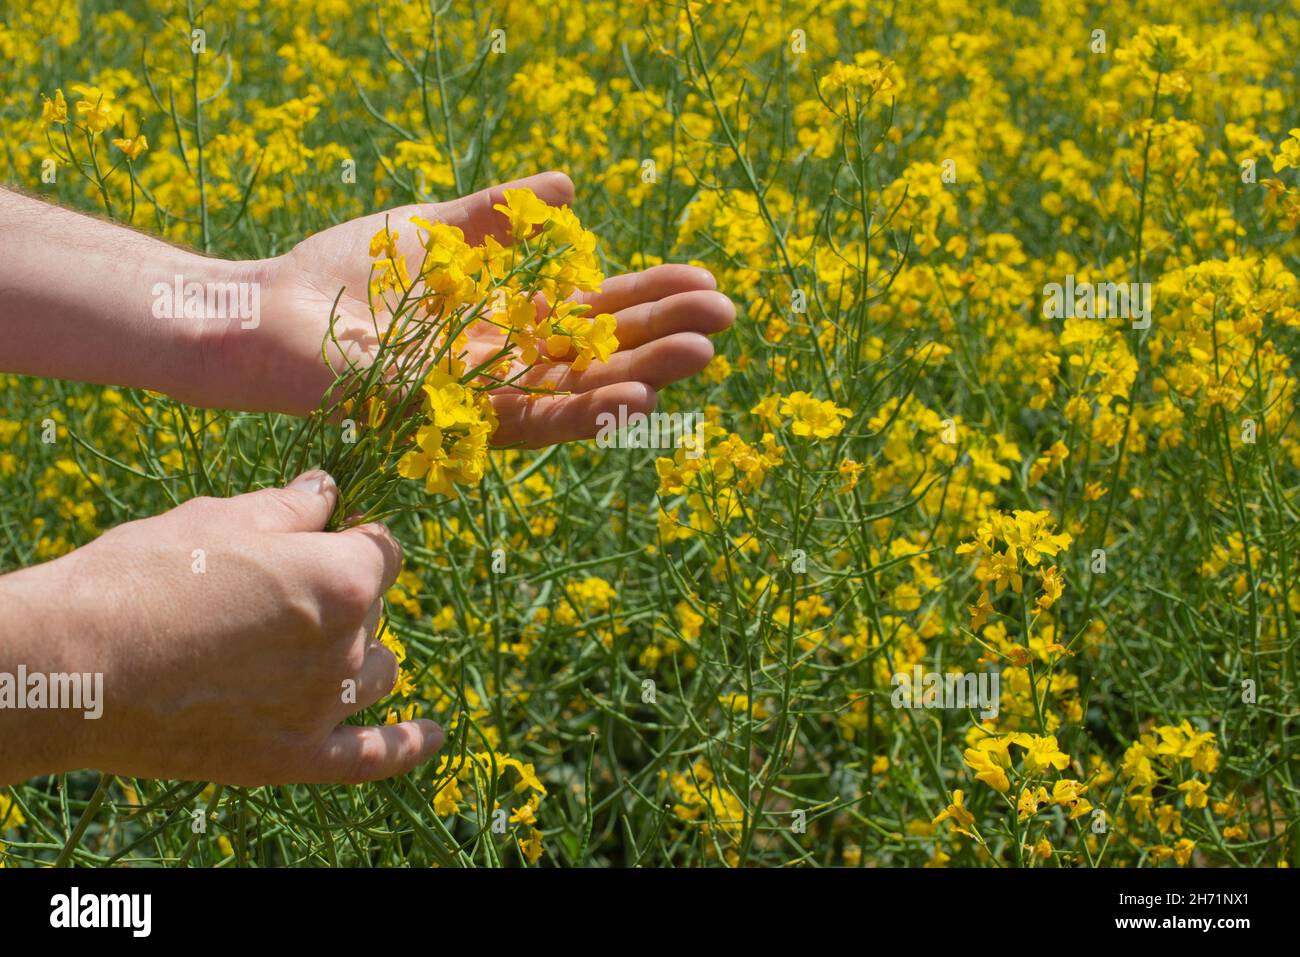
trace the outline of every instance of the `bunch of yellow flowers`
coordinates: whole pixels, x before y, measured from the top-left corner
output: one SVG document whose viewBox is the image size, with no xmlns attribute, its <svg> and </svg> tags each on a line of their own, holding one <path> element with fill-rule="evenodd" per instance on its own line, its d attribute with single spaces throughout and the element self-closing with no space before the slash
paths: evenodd
<svg viewBox="0 0 1300 957">
<path fill-rule="evenodd" d="M 539 362 L 566 361 L 575 372 L 608 358 L 618 347 L 612 314 L 588 315 L 589 307 L 575 300 L 575 294 L 598 290 L 604 279 L 596 253 L 596 238 L 568 207 L 550 207 L 527 188 L 504 190 L 505 203 L 493 207 L 508 219 L 513 241 L 509 246 L 487 234 L 479 245 L 468 243 L 461 228 L 415 216 L 409 217 L 418 232 L 421 260 L 414 272 L 399 247 L 400 234 L 387 223 L 370 239 L 369 304 L 379 342 L 373 361 L 363 366 L 354 363 L 338 377 L 314 419 L 323 436 L 325 422 L 364 409 L 364 433 L 331 445 L 323 464 L 340 485 L 340 501 L 335 520 L 369 521 L 402 510 L 397 491 L 401 479 L 422 480 L 427 493 L 456 497 L 456 486 L 478 483 L 485 473 L 490 440 L 498 425 L 491 395 L 500 389 L 529 395 L 554 394 L 553 388 L 524 381 Z M 329 336 L 337 345 L 333 315 Z"/>
<path fill-rule="evenodd" d="M 1055 519 L 1048 511 L 1014 510 L 1011 516 L 995 511 L 977 527 L 974 539 L 959 545 L 956 550 L 957 555 L 974 554 L 980 559 L 974 573 L 982 588 L 977 604 L 970 607 L 972 632 L 980 629 L 994 612 L 990 591 L 995 596 L 1008 587 L 1016 594 L 1022 593 L 1025 567 L 1037 568 L 1045 558 L 1053 557 L 1070 548 L 1073 538 L 1067 533 L 1054 531 Z M 1063 593 L 1065 583 L 1054 564 L 1039 571 L 1043 588 L 1036 604 L 1037 611 L 1046 611 Z M 999 541 L 1006 547 L 999 551 Z"/>
</svg>

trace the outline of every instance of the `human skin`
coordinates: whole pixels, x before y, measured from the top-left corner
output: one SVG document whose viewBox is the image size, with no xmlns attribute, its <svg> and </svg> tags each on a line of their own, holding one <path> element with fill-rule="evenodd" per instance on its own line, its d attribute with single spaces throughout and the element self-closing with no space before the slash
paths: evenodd
<svg viewBox="0 0 1300 957">
<path fill-rule="evenodd" d="M 383 594 L 401 568 L 401 548 L 381 525 L 324 533 L 337 491 L 324 473 L 309 473 L 288 486 L 225 499 L 194 499 L 164 514 L 119 526 L 65 557 L 0 577 L 0 672 L 103 672 L 105 711 L 97 721 L 73 711 L 0 709 L 0 784 L 85 767 L 134 776 L 215 781 L 235 785 L 367 781 L 404 773 L 436 753 L 444 735 L 433 721 L 418 719 L 377 728 L 341 724 L 348 716 L 382 699 L 394 686 L 398 662 L 375 638 Z M 304 414 L 316 408 L 334 377 L 320 356 L 328 317 L 341 287 L 336 333 L 347 354 L 329 353 L 333 366 L 365 359 L 374 344 L 366 298 L 369 238 L 388 221 L 412 261 L 419 262 L 412 212 L 461 227 L 472 244 L 489 232 L 507 242 L 506 220 L 492 209 L 506 188 L 528 186 L 551 205 L 573 202 L 573 183 L 562 173 L 545 173 L 446 203 L 406 207 L 353 220 L 309 237 L 281 257 L 245 262 L 209 258 L 95 219 L 0 190 L 0 370 L 151 389 L 200 407 Z M 529 375 L 571 394 L 528 399 L 521 394 L 493 395 L 500 424 L 494 444 L 538 446 L 591 437 L 601 412 L 651 411 L 659 388 L 700 371 L 713 355 L 708 336 L 729 326 L 735 310 L 705 269 L 669 264 L 607 280 L 601 292 L 585 297 L 595 311 L 615 314 L 620 348 L 609 360 L 575 374 L 564 362 L 543 362 Z M 178 274 L 188 283 L 254 282 L 260 289 L 260 321 L 154 318 L 154 285 L 171 285 Z M 355 697 L 344 703 L 342 689 L 355 680 Z"/>
</svg>

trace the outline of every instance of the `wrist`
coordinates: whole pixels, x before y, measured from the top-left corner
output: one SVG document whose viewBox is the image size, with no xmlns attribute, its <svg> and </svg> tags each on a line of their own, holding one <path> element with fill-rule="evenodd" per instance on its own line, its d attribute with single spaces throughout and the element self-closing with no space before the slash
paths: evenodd
<svg viewBox="0 0 1300 957">
<path fill-rule="evenodd" d="M 260 280 L 264 263 L 229 262 L 181 249 L 123 227 L 0 189 L 0 322 L 6 333 L 0 340 L 0 367 L 9 372 L 155 390 L 195 404 L 219 404 L 225 398 L 212 358 L 231 329 L 245 330 L 260 322 Z"/>
<path fill-rule="evenodd" d="M 161 324 L 167 345 L 154 372 L 156 384 L 149 387 L 186 403 L 206 407 L 229 406 L 230 382 L 239 376 L 238 348 L 240 341 L 260 328 L 269 260 L 241 261 L 214 259 L 187 253 L 160 269 L 154 268 L 150 285 L 149 320 Z"/>
<path fill-rule="evenodd" d="M 304 415 L 314 410 L 332 380 L 323 367 L 322 351 L 330 306 L 303 309 L 303 304 L 319 302 L 319 295 L 309 284 L 301 285 L 283 256 L 269 259 L 223 263 L 223 278 L 241 298 L 237 315 L 216 315 L 197 325 L 200 337 L 197 381 L 203 384 L 191 394 L 171 393 L 196 405 L 252 412 L 274 412 Z"/>
</svg>

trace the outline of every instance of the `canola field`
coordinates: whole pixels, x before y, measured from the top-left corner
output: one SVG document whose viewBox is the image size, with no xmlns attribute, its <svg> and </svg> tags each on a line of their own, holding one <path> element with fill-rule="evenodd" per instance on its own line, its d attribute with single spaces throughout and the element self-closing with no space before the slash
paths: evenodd
<svg viewBox="0 0 1300 957">
<path fill-rule="evenodd" d="M 406 552 L 381 631 L 402 665 L 394 692 L 360 717 L 372 723 L 430 716 L 447 732 L 439 757 L 403 777 L 354 786 L 233 787 L 74 772 L 0 788 L 0 866 L 1027 867 L 1285 866 L 1299 862 L 1300 441 L 1294 356 L 1300 343 L 1300 4 L 1284 3 L 629 0 L 446 3 L 242 1 L 4 4 L 0 32 L 0 184 L 223 259 L 270 260 L 326 227 L 394 207 L 437 202 L 552 169 L 574 182 L 571 213 L 516 193 L 503 211 L 538 263 L 511 287 L 512 255 L 419 227 L 456 275 L 438 294 L 463 309 L 493 278 L 525 305 L 518 342 L 599 366 L 619 345 L 611 323 L 534 325 L 529 303 L 669 262 L 706 267 L 736 310 L 702 373 L 658 390 L 658 411 L 698 425 L 682 442 L 628 427 L 611 439 L 489 449 L 494 413 L 453 366 L 427 414 L 466 424 L 412 437 L 368 387 L 360 429 L 400 438 L 348 467 L 357 508 L 383 514 Z M 295 466 L 344 461 L 325 418 L 195 408 L 154 392 L 0 374 L 0 572 L 41 563 L 198 495 L 223 496 L 282 482 Z M 380 295 L 411 285 L 393 238 L 381 232 L 354 253 Z"/>
</svg>

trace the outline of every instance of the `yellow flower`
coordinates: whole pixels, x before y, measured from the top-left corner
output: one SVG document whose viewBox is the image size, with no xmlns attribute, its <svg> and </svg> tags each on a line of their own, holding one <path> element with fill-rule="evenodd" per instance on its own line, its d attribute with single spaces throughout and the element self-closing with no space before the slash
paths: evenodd
<svg viewBox="0 0 1300 957">
<path fill-rule="evenodd" d="M 433 808 L 436 815 L 443 817 L 456 813 L 463 798 L 459 783 L 455 777 L 450 777 L 435 795 L 433 801 Z"/>
<path fill-rule="evenodd" d="M 1013 743 L 1025 748 L 1024 763 L 1026 771 L 1031 774 L 1039 774 L 1050 768 L 1062 770 L 1069 766 L 1070 760 L 1069 756 L 1059 750 L 1057 738 L 1053 736 L 1041 736 L 1017 735 Z"/>
<path fill-rule="evenodd" d="M 1066 779 L 1059 779 L 1054 782 L 1051 799 L 1052 803 L 1065 807 L 1070 810 L 1069 819 L 1073 820 L 1083 816 L 1090 812 L 1094 806 L 1081 796 L 1087 790 L 1087 786 L 1076 780 Z"/>
<path fill-rule="evenodd" d="M 1047 611 L 1063 594 L 1064 586 L 1064 580 L 1058 572 L 1056 565 L 1040 572 L 1042 583 L 1043 591 L 1036 601 L 1036 607 L 1039 612 Z"/>
<path fill-rule="evenodd" d="M 1036 566 L 1044 555 L 1053 557 L 1070 546 L 1073 537 L 1066 533 L 1053 533 L 1051 529 L 1056 520 L 1046 511 L 1034 512 L 1015 510 L 1009 522 L 1003 515 L 1001 525 L 1002 539 L 1010 546 L 1019 550 L 1029 565 Z"/>
<path fill-rule="evenodd" d="M 952 803 L 931 821 L 936 825 L 945 820 L 952 821 L 954 831 L 969 837 L 975 837 L 969 829 L 974 825 L 975 821 L 974 815 L 964 806 L 964 791 L 960 789 L 955 789 L 952 795 Z"/>
<path fill-rule="evenodd" d="M 541 858 L 544 852 L 544 848 L 542 842 L 542 833 L 534 827 L 530 832 L 528 839 L 520 843 L 521 850 L 529 863 L 534 864 Z"/>
<path fill-rule="evenodd" d="M 865 467 L 855 460 L 846 458 L 841 461 L 837 470 L 842 483 L 839 489 L 840 494 L 846 494 L 856 488 Z"/>
<path fill-rule="evenodd" d="M 1288 168 L 1300 168 L 1300 128 L 1290 129 L 1287 139 L 1280 144 L 1279 152 L 1273 161 L 1273 167 L 1275 171 L 1279 172 Z"/>
<path fill-rule="evenodd" d="M 101 133 L 113 125 L 117 117 L 117 111 L 113 104 L 113 95 L 94 86 L 83 84 L 74 84 L 72 89 L 82 97 L 75 105 L 75 110 L 87 130 L 94 134 Z"/>
<path fill-rule="evenodd" d="M 536 823 L 536 815 L 540 802 L 540 795 L 532 794 L 526 802 L 518 807 L 510 814 L 509 819 L 510 823 L 532 825 Z"/>
<path fill-rule="evenodd" d="M 416 436 L 417 448 L 405 454 L 398 462 L 397 470 L 401 477 L 412 479 L 425 478 L 427 494 L 445 494 L 453 497 L 455 493 L 448 467 L 448 457 L 442 446 L 442 431 L 432 426 L 425 426 L 418 430 Z"/>
<path fill-rule="evenodd" d="M 370 240 L 369 249 L 369 255 L 374 258 L 396 259 L 398 254 L 396 244 L 400 234 L 390 231 L 386 225 L 375 233 Z"/>
<path fill-rule="evenodd" d="M 583 314 L 588 307 L 570 302 L 558 304 L 542 327 L 547 351 L 552 358 L 563 359 L 576 352 L 570 363 L 574 371 L 581 371 L 587 368 L 593 360 L 607 361 L 618 347 L 618 341 L 615 334 L 617 322 L 613 314 L 603 313 L 590 318 Z"/>
<path fill-rule="evenodd" d="M 62 89 L 56 89 L 55 97 L 53 101 L 43 95 L 42 115 L 41 122 L 44 127 L 52 124 L 61 125 L 66 123 L 68 119 L 68 108 Z"/>
<path fill-rule="evenodd" d="M 530 789 L 541 795 L 548 794 L 545 786 L 537 776 L 533 764 L 514 761 L 514 765 L 520 776 L 520 781 L 516 786 L 516 791 Z"/>
<path fill-rule="evenodd" d="M 1002 793 L 1006 793 L 1010 788 L 1010 782 L 1005 770 L 1010 767 L 1010 758 L 1005 741 L 1000 738 L 988 737 L 983 739 L 973 748 L 966 749 L 963 756 L 966 764 L 976 772 L 975 778 Z"/>
<path fill-rule="evenodd" d="M 138 134 L 132 139 L 118 138 L 111 140 L 112 144 L 126 154 L 129 160 L 134 161 L 148 148 L 147 138 L 142 134 Z"/>
<path fill-rule="evenodd" d="M 529 238 L 535 231 L 535 227 L 542 225 L 551 218 L 552 209 L 529 188 L 504 189 L 505 204 L 496 204 L 493 208 L 508 218 L 512 235 L 517 239 Z"/>
<path fill-rule="evenodd" d="M 1063 442 L 1058 440 L 1041 456 L 1037 458 L 1031 466 L 1028 478 L 1028 485 L 1037 485 L 1050 469 L 1057 467 L 1069 456 L 1069 451 Z"/>
<path fill-rule="evenodd" d="M 782 399 L 780 407 L 781 413 L 792 417 L 791 431 L 797 436 L 804 437 L 829 438 L 839 434 L 843 428 L 843 420 L 853 415 L 851 410 L 839 407 L 829 400 L 818 400 L 808 393 L 801 391 L 797 391 Z"/>
<path fill-rule="evenodd" d="M 781 397 L 777 395 L 769 395 L 750 408 L 750 413 L 756 416 L 765 427 L 774 429 L 779 426 L 780 422 L 779 408 L 781 403 Z"/>
<path fill-rule="evenodd" d="M 1186 806 L 1190 809 L 1202 808 L 1206 807 L 1208 802 L 1207 795 L 1209 785 L 1194 778 L 1179 784 L 1177 789 L 1185 793 Z"/>
<path fill-rule="evenodd" d="M 994 612 L 989 594 L 987 589 L 982 589 L 976 604 L 967 608 L 970 615 L 970 631 L 976 632 L 985 625 L 990 615 Z"/>
<path fill-rule="evenodd" d="M 1039 802 L 1047 800 L 1047 793 L 1045 788 L 1039 787 L 1035 792 L 1023 787 L 1017 802 L 1018 819 L 1022 822 L 1038 812 Z"/>
<path fill-rule="evenodd" d="M 1016 594 L 1022 593 L 1023 579 L 1016 553 L 1014 548 L 1008 548 L 1005 552 L 995 553 L 990 556 L 986 564 L 982 566 L 978 575 L 982 580 L 993 581 L 995 592 L 1000 592 L 1009 586 Z"/>
</svg>

